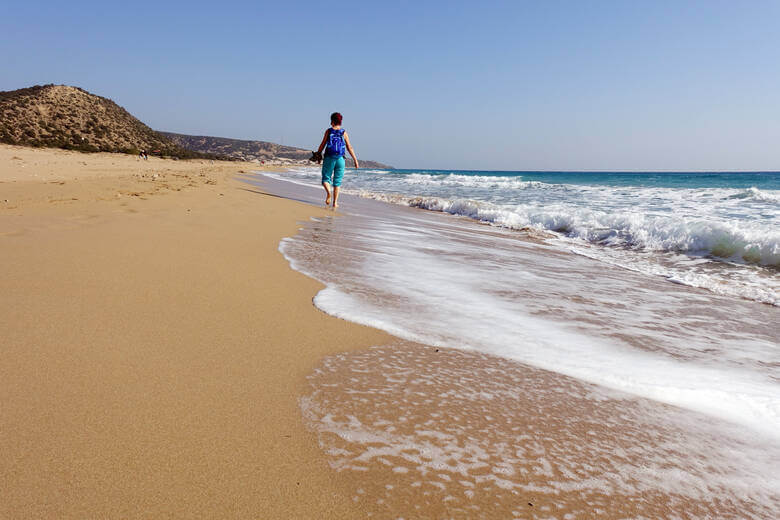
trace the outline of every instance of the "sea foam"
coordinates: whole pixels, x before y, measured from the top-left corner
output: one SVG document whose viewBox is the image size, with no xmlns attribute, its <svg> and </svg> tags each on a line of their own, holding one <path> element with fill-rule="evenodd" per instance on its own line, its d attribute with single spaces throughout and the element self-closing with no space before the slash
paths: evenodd
<svg viewBox="0 0 780 520">
<path fill-rule="evenodd" d="M 776 267 L 780 266 L 780 231 L 767 233 L 764 229 L 753 227 L 750 223 L 736 222 L 717 222 L 672 216 L 654 216 L 633 212 L 611 212 L 597 211 L 587 208 L 509 208 L 491 203 L 466 199 L 449 199 L 438 197 L 414 197 L 382 194 L 362 191 L 359 196 L 472 218 L 478 221 L 518 230 L 533 228 L 555 232 L 570 237 L 576 237 L 588 242 L 617 247 L 624 247 L 667 252 L 683 252 L 701 255 L 710 255 L 728 260 Z"/>
<path fill-rule="evenodd" d="M 614 186 L 565 184 L 526 180 L 520 175 L 485 175 L 409 173 L 395 174 L 386 170 L 350 172 L 348 187 L 342 192 L 380 201 L 465 217 L 490 225 L 528 232 L 544 233 L 569 241 L 573 250 L 587 250 L 590 257 L 647 274 L 662 276 L 672 281 L 710 290 L 719 294 L 741 297 L 775 305 L 780 301 L 780 278 L 776 277 L 780 264 L 780 190 L 751 188 L 673 188 L 654 186 Z M 319 181 L 319 172 L 313 169 L 299 169 L 276 177 L 311 186 Z M 730 265 L 730 273 L 707 265 L 671 260 L 680 254 Z M 658 254 L 650 260 L 647 253 Z M 763 272 L 750 266 L 766 268 Z"/>
<path fill-rule="evenodd" d="M 279 248 L 295 268 L 327 284 L 313 300 L 318 307 L 330 314 L 387 331 L 399 337 L 428 344 L 479 350 L 605 386 L 735 421 L 772 436 L 780 432 L 780 400 L 772 369 L 778 356 L 776 331 L 772 328 L 777 309 L 699 293 L 627 270 L 605 270 L 602 263 L 537 241 L 523 241 L 510 231 L 489 228 L 400 209 L 375 218 L 361 208 L 360 217 L 322 218 L 295 237 L 283 240 Z M 323 259 L 339 258 L 337 265 Z"/>
<path fill-rule="evenodd" d="M 740 443 L 746 447 L 769 446 L 775 454 L 780 437 L 780 355 L 776 307 L 693 289 L 653 274 L 674 272 L 707 274 L 728 284 L 732 275 L 755 272 L 759 283 L 770 270 L 757 264 L 730 264 L 688 254 L 665 252 L 668 257 L 624 246 L 611 246 L 559 234 L 551 240 L 544 234 L 518 233 L 505 226 L 487 226 L 435 212 L 411 210 L 405 194 L 380 194 L 399 204 L 387 205 L 346 197 L 339 214 L 319 217 L 304 225 L 298 234 L 281 241 L 280 250 L 293 267 L 321 281 L 327 287 L 315 296 L 314 305 L 330 314 L 385 330 L 399 337 L 430 345 L 482 352 L 599 385 L 602 392 L 612 390 L 674 405 L 682 418 L 686 410 L 725 420 Z M 375 437 L 375 425 L 334 415 L 312 403 L 308 410 L 333 434 L 392 444 L 394 437 Z M 433 434 L 403 440 L 421 450 L 431 442 L 449 442 Z M 296 187 L 290 189 L 296 198 L 319 200 L 322 191 Z M 497 462 L 491 487 L 511 486 Z M 649 271 L 613 268 L 618 260 L 637 265 L 641 260 Z M 414 470 L 389 459 L 391 474 L 409 474 Z M 374 447 L 357 455 L 382 462 L 383 456 Z M 499 202 L 469 201 L 463 207 L 499 207 Z M 675 475 L 644 474 L 641 478 L 664 483 Z M 757 204 L 769 214 L 767 203 L 730 199 L 734 205 Z M 727 200 L 723 191 L 712 191 L 699 196 Z M 735 485 L 745 490 L 754 487 L 737 475 Z M 749 464 L 763 467 L 755 474 L 765 474 L 760 456 L 751 458 Z M 458 474 L 458 466 L 448 463 L 441 473 Z M 588 257 L 618 250 L 622 256 Z M 776 477 L 767 489 L 770 497 L 778 485 Z M 545 475 L 545 463 L 539 458 L 539 475 Z M 586 211 L 601 211 L 595 203 Z M 491 401 L 490 390 L 480 400 Z M 397 424 L 380 426 L 383 432 Z M 719 209 L 707 205 L 717 217 Z"/>
</svg>

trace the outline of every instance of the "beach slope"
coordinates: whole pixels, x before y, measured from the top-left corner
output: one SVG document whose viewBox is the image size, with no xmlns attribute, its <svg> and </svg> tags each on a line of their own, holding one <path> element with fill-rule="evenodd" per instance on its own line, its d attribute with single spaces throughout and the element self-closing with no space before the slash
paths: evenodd
<svg viewBox="0 0 780 520">
<path fill-rule="evenodd" d="M 0 518 L 171 517 L 359 518 L 365 515 L 335 489 L 315 436 L 304 428 L 297 402 L 307 376 L 326 354 L 383 343 L 385 334 L 326 316 L 310 303 L 320 284 L 291 270 L 277 249 L 280 238 L 296 233 L 297 223 L 326 210 L 266 195 L 231 178 L 246 164 L 203 161 L 142 160 L 117 154 L 87 154 L 1 145 L 0 150 L 0 338 L 2 357 L 0 364 Z"/>
</svg>

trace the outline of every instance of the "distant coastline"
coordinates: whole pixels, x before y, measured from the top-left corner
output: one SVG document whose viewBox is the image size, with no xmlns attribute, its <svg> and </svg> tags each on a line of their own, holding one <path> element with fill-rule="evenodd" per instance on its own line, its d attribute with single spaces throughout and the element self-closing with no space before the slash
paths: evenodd
<svg viewBox="0 0 780 520">
<path fill-rule="evenodd" d="M 41 148 L 56 148 L 86 152 L 110 152 L 137 155 L 143 150 L 151 155 L 181 159 L 237 160 L 277 166 L 309 165 L 310 150 L 261 141 L 190 135 L 155 131 L 112 100 L 73 86 L 48 84 L 7 91 L 0 91 L 0 143 Z M 393 169 L 393 167 L 379 162 L 361 159 L 362 166 L 369 168 Z M 354 166 L 348 158 L 347 166 Z"/>
<path fill-rule="evenodd" d="M 282 145 L 265 141 L 251 140 L 244 140 L 210 136 L 197 136 L 167 132 L 158 132 L 163 136 L 182 148 L 197 152 L 217 155 L 245 161 L 286 166 L 303 165 L 312 165 L 309 161 L 311 150 Z M 394 167 L 382 163 L 361 158 L 360 163 L 364 168 L 387 169 L 395 169 Z M 352 160 L 347 158 L 347 167 L 354 167 Z"/>
</svg>

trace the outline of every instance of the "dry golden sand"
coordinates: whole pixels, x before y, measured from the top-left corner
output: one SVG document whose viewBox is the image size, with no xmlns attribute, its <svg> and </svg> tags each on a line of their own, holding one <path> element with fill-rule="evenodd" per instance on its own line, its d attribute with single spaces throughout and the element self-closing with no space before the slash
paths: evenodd
<svg viewBox="0 0 780 520">
<path fill-rule="evenodd" d="M 297 401 L 306 377 L 325 354 L 384 342 L 384 334 L 323 315 L 310 302 L 320 285 L 291 270 L 276 248 L 281 237 L 295 233 L 297 222 L 327 210 L 265 195 L 228 177 L 249 164 L 151 160 L 141 163 L 134 157 L 0 146 L 0 419 L 0 518 L 254 517 L 259 518 L 364 518 L 362 508 L 338 494 L 313 434 L 304 429 Z"/>
</svg>

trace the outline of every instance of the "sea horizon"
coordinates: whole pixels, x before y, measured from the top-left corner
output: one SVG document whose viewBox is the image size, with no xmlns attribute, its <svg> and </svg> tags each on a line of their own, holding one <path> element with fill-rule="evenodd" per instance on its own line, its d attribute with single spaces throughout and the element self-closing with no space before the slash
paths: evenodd
<svg viewBox="0 0 780 520">
<path fill-rule="evenodd" d="M 213 4 L 9 2 L 0 21 L 4 59 L 0 91 L 0 520 L 7 518 L 532 519 L 559 520 L 780 520 L 780 66 L 780 1 L 564 2 L 241 2 Z"/>
</svg>

